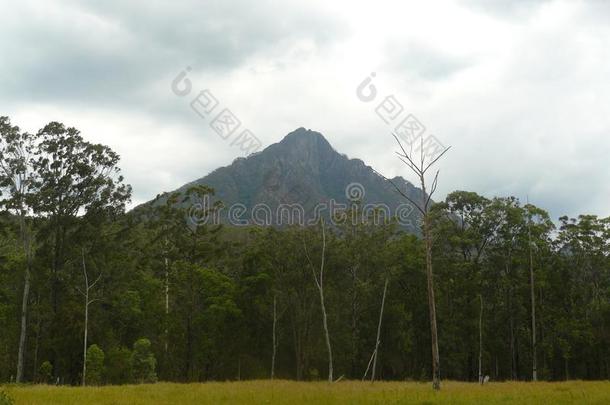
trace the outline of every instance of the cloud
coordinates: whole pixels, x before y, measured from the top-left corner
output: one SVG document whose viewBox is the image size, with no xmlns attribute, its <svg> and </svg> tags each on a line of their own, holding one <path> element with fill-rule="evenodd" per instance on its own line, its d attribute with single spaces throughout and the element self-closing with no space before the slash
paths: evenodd
<svg viewBox="0 0 610 405">
<path fill-rule="evenodd" d="M 537 8 L 545 3 L 549 2 L 549 0 L 522 0 L 518 1 L 504 0 L 487 1 L 483 0 L 463 0 L 461 4 L 467 7 L 484 12 L 493 16 L 496 18 L 505 19 L 524 18 L 533 13 Z"/>
<path fill-rule="evenodd" d="M 409 174 L 393 155 L 394 143 L 389 128 L 373 111 L 381 98 L 393 94 L 409 113 L 415 114 L 438 139 L 453 149 L 439 165 L 441 172 L 438 199 L 457 188 L 476 191 L 487 196 L 514 195 L 549 209 L 553 217 L 590 212 L 609 216 L 610 170 L 606 157 L 610 154 L 610 83 L 610 25 L 601 17 L 608 7 L 601 2 L 541 1 L 512 2 L 452 1 L 409 3 L 381 0 L 376 3 L 305 1 L 270 2 L 222 1 L 25 1 L 12 1 L 0 19 L 0 103 L 14 123 L 34 131 L 53 119 L 78 127 L 87 138 L 108 144 L 121 154 L 124 174 L 133 187 L 136 204 L 200 177 L 240 156 L 240 151 L 223 140 L 189 108 L 189 97 L 179 98 L 170 91 L 171 80 L 188 65 L 193 68 L 189 75 L 195 91 L 207 89 L 266 145 L 279 141 L 284 135 L 301 126 L 322 132 L 338 151 L 360 159 L 388 176 Z M 356 86 L 373 71 L 380 99 L 367 104 L 355 97 Z"/>
<path fill-rule="evenodd" d="M 8 63 L 0 65 L 0 85 L 4 89 L 0 97 L 6 101 L 17 102 L 27 100 L 58 102 L 78 102 L 85 100 L 114 105 L 118 103 L 134 103 L 145 98 L 151 85 L 188 64 L 199 72 L 210 71 L 220 75 L 229 73 L 254 55 L 304 39 L 320 45 L 334 38 L 341 27 L 329 17 L 288 2 L 279 5 L 269 1 L 259 1 L 255 8 L 247 1 L 222 2 L 210 0 L 174 2 L 155 1 L 109 2 L 84 1 L 14 2 L 11 12 L 0 18 L 0 46 Z"/>
</svg>

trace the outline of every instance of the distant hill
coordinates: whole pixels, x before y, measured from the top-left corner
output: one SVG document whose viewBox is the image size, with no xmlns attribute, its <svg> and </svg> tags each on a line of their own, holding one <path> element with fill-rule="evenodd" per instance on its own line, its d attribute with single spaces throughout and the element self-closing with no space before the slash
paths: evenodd
<svg viewBox="0 0 610 405">
<path fill-rule="evenodd" d="M 279 214 L 277 209 L 294 204 L 302 205 L 306 221 L 316 217 L 316 205 L 318 214 L 327 218 L 332 206 L 351 203 L 361 196 L 361 204 L 368 210 L 372 208 L 371 204 L 384 204 L 388 207 L 390 215 L 400 215 L 403 225 L 408 224 L 408 216 L 413 224 L 419 217 L 417 213 L 389 182 L 359 159 L 350 159 L 345 155 L 338 153 L 320 133 L 303 128 L 299 128 L 285 136 L 283 140 L 245 158 L 238 158 L 229 166 L 218 168 L 206 176 L 184 185 L 176 190 L 182 194 L 190 187 L 197 185 L 205 185 L 215 189 L 215 198 L 222 201 L 225 207 L 221 215 L 222 222 L 228 222 L 229 207 L 242 203 L 238 211 L 245 210 L 239 218 L 251 219 L 254 209 L 257 218 L 265 218 L 269 213 L 273 214 L 271 224 L 286 223 L 287 210 Z M 397 177 L 391 180 L 407 195 L 416 201 L 421 201 L 421 190 L 401 177 Z M 165 193 L 156 203 L 163 203 L 169 193 Z"/>
</svg>

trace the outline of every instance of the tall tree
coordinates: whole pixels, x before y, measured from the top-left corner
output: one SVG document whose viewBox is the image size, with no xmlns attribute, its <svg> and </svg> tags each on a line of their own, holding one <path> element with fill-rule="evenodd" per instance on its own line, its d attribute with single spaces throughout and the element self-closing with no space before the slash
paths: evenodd
<svg viewBox="0 0 610 405">
<path fill-rule="evenodd" d="M 431 167 L 448 151 L 450 147 L 446 148 L 436 155 L 429 155 L 428 150 L 424 145 L 424 140 L 422 135 L 420 138 L 420 143 L 419 148 L 414 151 L 409 146 L 409 151 L 403 146 L 398 137 L 393 135 L 401 151 L 396 152 L 400 160 L 415 174 L 419 181 L 421 188 L 422 199 L 418 202 L 409 197 L 399 186 L 392 182 L 397 191 L 409 202 L 415 207 L 422 217 L 422 231 L 425 247 L 428 303 L 431 339 L 433 389 L 440 390 L 440 361 L 438 345 L 438 337 L 436 313 L 436 307 L 434 287 L 434 277 L 432 263 L 433 237 L 432 233 L 430 213 L 431 199 L 437 187 L 439 170 L 437 170 L 429 190 L 426 188 L 426 176 Z M 418 157 L 417 151 L 420 152 Z"/>
<path fill-rule="evenodd" d="M 124 184 L 118 165 L 119 155 L 106 146 L 85 141 L 77 129 L 52 121 L 37 133 L 37 142 L 32 159 L 33 183 L 37 193 L 32 205 L 33 211 L 46 219 L 46 225 L 43 230 L 47 236 L 46 240 L 51 252 L 51 305 L 53 316 L 57 316 L 60 302 L 60 292 L 63 286 L 62 275 L 67 258 L 68 249 L 74 250 L 71 238 L 81 222 L 101 214 L 114 214 L 123 212 L 131 194 L 131 187 Z M 57 321 L 51 321 L 52 329 L 50 334 L 52 338 L 59 339 L 61 332 Z M 54 361 L 54 373 L 61 372 L 58 362 Z M 57 353 L 53 354 L 56 361 L 59 357 Z"/>
<path fill-rule="evenodd" d="M 22 382 L 24 373 L 24 364 L 27 329 L 27 319 L 33 255 L 32 249 L 33 239 L 31 221 L 27 218 L 31 212 L 30 207 L 32 188 L 31 168 L 29 159 L 34 145 L 32 136 L 26 132 L 21 132 L 18 126 L 12 126 L 8 117 L 0 117 L 0 197 L 3 190 L 8 192 L 8 196 L 1 200 L 0 204 L 17 215 L 19 222 L 19 229 L 21 244 L 25 260 L 25 266 L 21 310 L 21 323 L 19 341 L 16 380 L 17 384 Z"/>
<path fill-rule="evenodd" d="M 308 262 L 311 268 L 314 281 L 319 293 L 322 316 L 322 320 L 324 331 L 328 357 L 328 381 L 333 383 L 333 361 L 332 348 L 328 323 L 328 318 L 325 301 L 324 286 L 324 275 L 326 260 L 326 232 L 323 218 L 320 223 L 321 225 L 321 235 L 322 235 L 320 259 L 320 269 L 318 273 L 309 255 L 306 242 L 304 240 L 304 247 Z"/>
</svg>

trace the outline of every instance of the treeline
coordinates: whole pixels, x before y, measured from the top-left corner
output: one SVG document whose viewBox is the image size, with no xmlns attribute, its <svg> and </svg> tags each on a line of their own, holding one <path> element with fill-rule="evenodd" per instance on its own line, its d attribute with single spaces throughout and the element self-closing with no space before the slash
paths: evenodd
<svg viewBox="0 0 610 405">
<path fill-rule="evenodd" d="M 23 133 L 4 116 L 0 120 L 0 184 L 3 208 L 0 231 L 0 381 L 58 382 L 66 384 L 90 384 L 162 381 L 195 381 L 261 378 L 326 379 L 331 358 L 335 378 L 361 379 L 366 372 L 382 379 L 430 379 L 430 338 L 423 242 L 390 222 L 381 225 L 361 216 L 358 203 L 330 224 L 322 222 L 310 227 L 267 228 L 193 224 L 183 200 L 200 199 L 214 190 L 201 186 L 125 214 L 131 191 L 120 176 L 118 156 L 106 146 L 88 143 L 76 130 L 53 122 L 34 134 Z M 538 379 L 607 379 L 610 374 L 610 220 L 588 215 L 574 219 L 560 218 L 557 229 L 545 210 L 512 197 L 488 199 L 471 192 L 455 192 L 432 207 L 433 257 L 442 378 L 477 381 L 479 368 L 493 380 L 531 379 L 533 358 L 531 268 L 534 274 L 533 296 L 535 304 L 536 352 Z"/>
</svg>

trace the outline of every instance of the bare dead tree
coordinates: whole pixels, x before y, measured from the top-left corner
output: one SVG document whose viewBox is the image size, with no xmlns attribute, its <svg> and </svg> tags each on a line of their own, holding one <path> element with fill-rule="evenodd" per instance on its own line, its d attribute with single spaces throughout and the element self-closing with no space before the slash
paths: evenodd
<svg viewBox="0 0 610 405">
<path fill-rule="evenodd" d="M 77 290 L 83 295 L 85 304 L 84 308 L 85 316 L 84 330 L 83 345 L 83 358 L 82 381 L 82 385 L 85 386 L 86 384 L 86 372 L 87 350 L 88 327 L 89 309 L 90 304 L 98 300 L 97 298 L 93 299 L 90 298 L 90 292 L 95 286 L 102 277 L 102 273 L 100 273 L 96 279 L 90 284 L 85 261 L 85 253 L 83 247 L 82 252 L 82 266 L 84 278 L 84 291 L 77 287 Z"/>
<path fill-rule="evenodd" d="M 422 217 L 422 231 L 425 247 L 427 286 L 430 327 L 431 333 L 432 359 L 432 371 L 433 389 L 440 390 L 440 363 L 438 345 L 438 337 L 436 315 L 432 261 L 432 249 L 433 237 L 431 231 L 431 221 L 429 213 L 431 199 L 437 187 L 439 171 L 437 169 L 429 193 L 426 186 L 426 177 L 428 170 L 451 148 L 448 147 L 443 150 L 438 155 L 430 157 L 427 154 L 427 148 L 424 148 L 424 138 L 420 136 L 419 158 L 414 155 L 412 149 L 411 145 L 408 152 L 394 133 L 393 135 L 401 151 L 396 152 L 399 158 L 417 177 L 420 183 L 422 194 L 422 202 L 416 202 L 403 191 L 400 187 L 390 180 L 386 179 L 394 186 L 398 193 L 415 207 Z"/>
<path fill-rule="evenodd" d="M 325 257 L 326 244 L 325 227 L 323 219 L 321 220 L 322 236 L 322 242 L 321 261 L 319 273 L 317 273 L 309 255 L 305 241 L 303 241 L 306 256 L 312 271 L 313 278 L 319 293 L 323 324 L 328 355 L 328 363 L 329 367 L 328 376 L 328 381 L 333 383 L 333 363 L 332 350 L 328 325 L 324 294 L 324 279 Z"/>
</svg>

